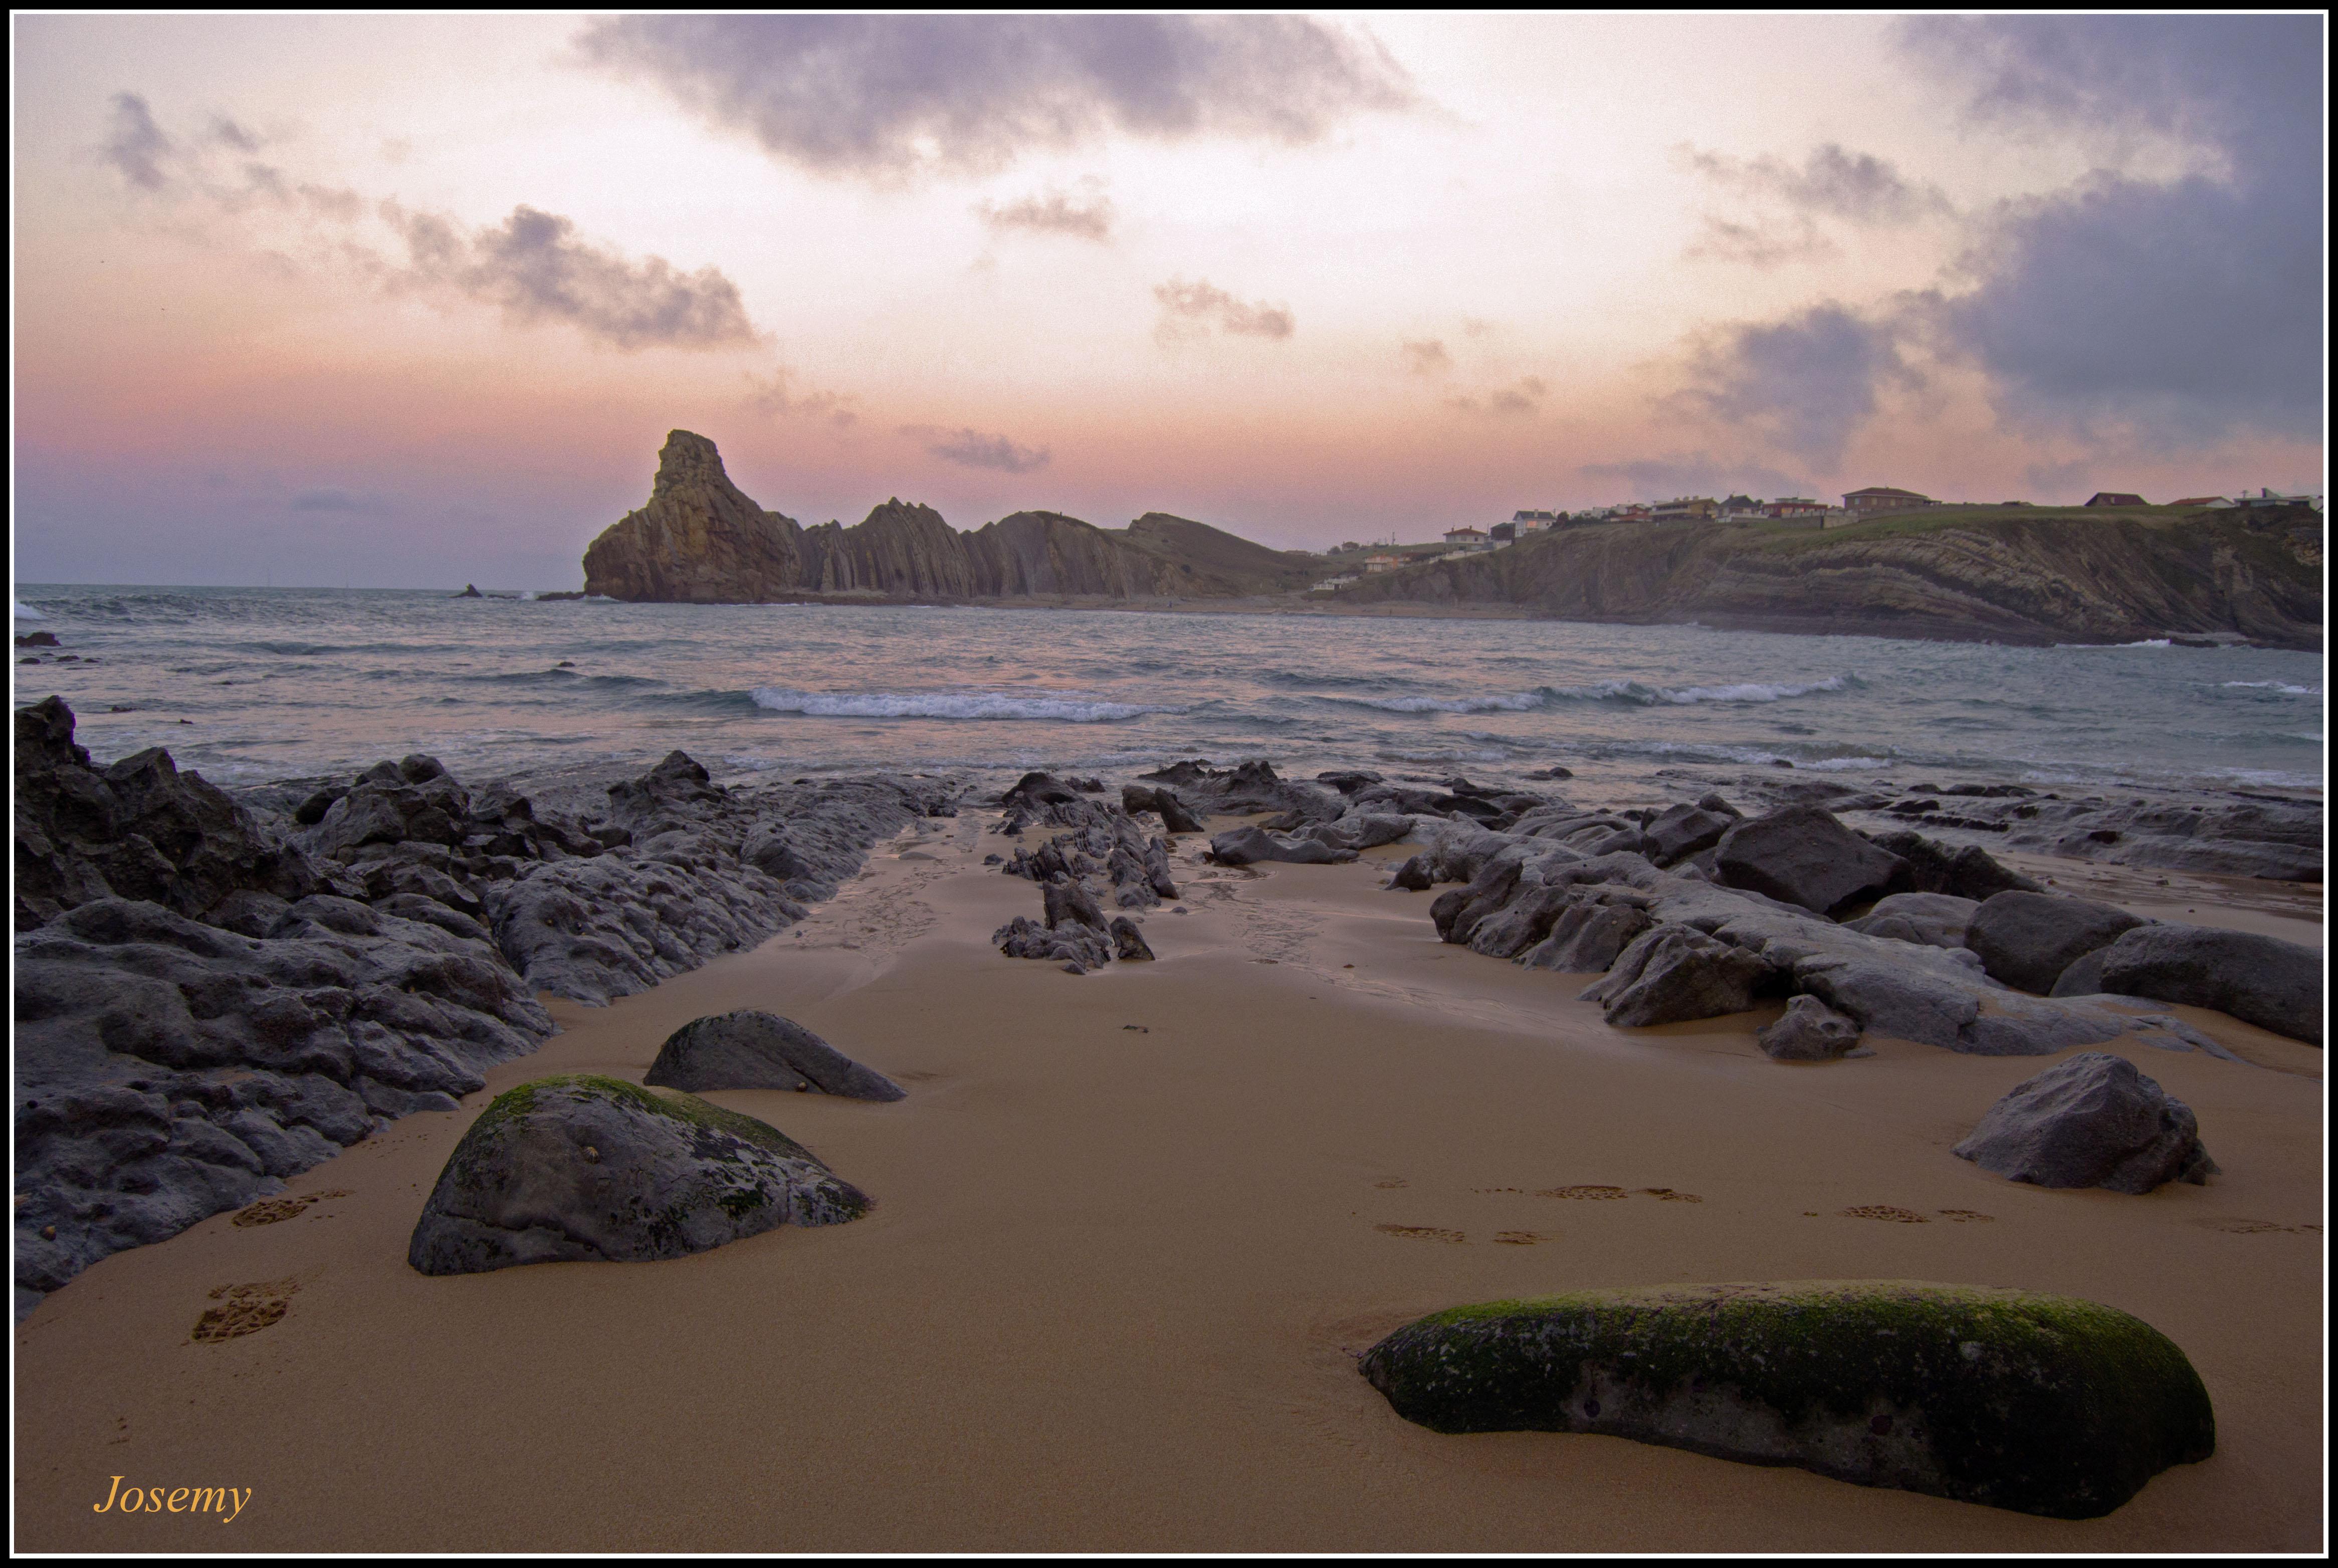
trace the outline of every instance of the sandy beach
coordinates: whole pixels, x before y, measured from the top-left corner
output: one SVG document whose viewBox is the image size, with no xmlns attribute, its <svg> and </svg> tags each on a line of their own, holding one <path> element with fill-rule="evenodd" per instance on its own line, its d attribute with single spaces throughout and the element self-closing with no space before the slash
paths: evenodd
<svg viewBox="0 0 2338 1568">
<path fill-rule="evenodd" d="M 550 1002 L 564 1031 L 446 1114 L 417 1114 L 291 1181 L 292 1219 L 245 1225 L 228 1214 L 94 1264 L 17 1328 L 17 1546 L 33 1551 L 274 1550 L 2313 1551 L 2323 1543 L 2322 1052 L 2206 1011 L 2176 1009 L 2246 1061 L 2115 1044 L 2194 1109 L 2222 1176 L 2137 1197 L 2011 1185 L 1948 1153 L 1993 1099 L 2047 1063 L 1874 1039 L 1874 1057 L 1802 1067 L 1768 1061 L 1753 1036 L 1778 1010 L 1628 1033 L 1607 1029 L 1577 978 L 1531 972 L 1436 941 L 1424 896 L 1380 890 L 1391 846 L 1350 866 L 1210 867 L 1189 835 L 1174 858 L 1184 904 L 1144 917 L 1158 960 L 1082 976 L 999 956 L 987 935 L 1034 904 L 1032 885 L 983 867 L 997 815 L 973 808 L 881 846 L 860 878 L 781 936 L 602 1009 Z M 1449 1304 L 1587 1287 L 1822 1278 L 1901 1278 L 2063 1291 L 2134 1312 L 2184 1348 L 2215 1401 L 2216 1455 L 2163 1474 L 2108 1518 L 2059 1522 L 1590 1436 L 1441 1436 L 1400 1420 L 1356 1372 L 1352 1357 L 1397 1324 Z M 407 1267 L 407 1238 L 448 1152 L 496 1092 L 555 1072 L 642 1076 L 667 1033 L 696 1016 L 746 1005 L 791 1015 L 910 1090 L 889 1106 L 770 1092 L 709 1096 L 780 1126 L 876 1198 L 869 1218 L 820 1230 L 784 1228 L 675 1262 L 552 1264 L 434 1279 Z M 2319 944 L 2318 899 L 2307 891 L 2040 861 L 2074 891 Z M 120 1485 L 249 1488 L 240 1517 L 94 1511 Z M 197 1320 L 241 1287 L 285 1309 L 260 1332 L 198 1341 Z"/>
</svg>

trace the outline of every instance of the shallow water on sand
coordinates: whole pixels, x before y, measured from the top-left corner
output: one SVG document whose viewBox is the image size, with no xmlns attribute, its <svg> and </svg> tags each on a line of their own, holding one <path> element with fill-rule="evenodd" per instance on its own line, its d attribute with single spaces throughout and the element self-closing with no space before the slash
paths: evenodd
<svg viewBox="0 0 2338 1568">
<path fill-rule="evenodd" d="M 15 670 L 17 703 L 61 694 L 82 718 L 81 739 L 101 760 L 162 744 L 183 765 L 230 784 L 349 770 L 386 756 L 428 750 L 461 773 L 502 773 L 604 759 L 653 759 L 678 746 L 724 770 L 808 773 L 885 768 L 990 773 L 1040 766 L 1121 772 L 1178 758 L 1269 758 L 1287 772 L 1344 765 L 1498 778 L 1560 763 L 1594 784 L 1622 782 L 1681 764 L 1793 767 L 1854 778 L 1947 776 L 2084 788 L 2321 789 L 2324 671 L 2315 653 L 2159 645 L 2042 648 L 1537 622 L 853 606 L 693 606 L 450 598 L 437 592 L 17 585 L 15 632 L 53 631 L 64 646 Z"/>
</svg>

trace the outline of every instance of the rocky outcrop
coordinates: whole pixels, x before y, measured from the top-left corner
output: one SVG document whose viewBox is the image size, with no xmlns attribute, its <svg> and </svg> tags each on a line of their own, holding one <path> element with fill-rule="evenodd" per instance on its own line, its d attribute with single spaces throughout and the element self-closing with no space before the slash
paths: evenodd
<svg viewBox="0 0 2338 1568">
<path fill-rule="evenodd" d="M 2323 1044 L 2324 1007 L 2323 956 L 2313 949 L 2267 936 L 2220 928 L 2166 923 L 2130 929 L 2101 952 L 2100 991 L 2216 1009 L 2275 1033 L 2316 1045 Z"/>
<path fill-rule="evenodd" d="M 2146 923 L 2139 917 L 2114 906 L 2089 900 L 2037 893 L 2009 891 L 1997 895 L 1977 906 L 1970 920 L 1968 943 L 1992 977 L 2020 989 L 2041 995 L 2051 993 L 2063 972 L 2076 960 L 2109 945 L 2126 932 Z"/>
<path fill-rule="evenodd" d="M 1753 952 L 1724 943 L 1685 925 L 1664 924 L 1648 930 L 1622 953 L 1606 977 L 1583 992 L 1580 999 L 1600 1003 L 1610 1026 L 1633 1027 L 1715 1017 L 1746 1010 L 1752 1005 L 1757 987 L 1773 976 L 1772 966 Z"/>
<path fill-rule="evenodd" d="M 904 1099 L 906 1092 L 887 1077 L 845 1056 L 811 1031 L 791 1020 L 757 1010 L 741 1010 L 694 1020 L 667 1037 L 643 1080 L 644 1084 L 696 1093 L 737 1089 L 815 1090 L 825 1094 L 876 1102 Z"/>
<path fill-rule="evenodd" d="M 2119 1507 L 2164 1468 L 2209 1458 L 2215 1446 L 2214 1411 L 2202 1382 L 2180 1349 L 2142 1321 L 2096 1302 L 2013 1290 L 1898 1281 L 1822 1281 L 1588 1291 L 1452 1308 L 1402 1327 L 1365 1353 L 1359 1368 L 1400 1416 L 1442 1433 L 1531 1431 L 1613 1436 L 1755 1464 L 1795 1465 L 1853 1484 L 1899 1488 L 2056 1518 L 2096 1518 Z"/>
<path fill-rule="evenodd" d="M 668 436 L 648 502 L 596 536 L 584 554 L 585 592 L 634 602 L 752 603 L 842 595 L 899 601 L 958 603 L 988 599 L 1064 596 L 1115 599 L 1232 596 L 1302 589 L 1317 573 L 1311 559 L 1270 550 L 1193 521 L 1151 513 L 1124 531 L 1105 530 L 1058 513 L 1018 512 L 968 534 L 954 530 L 932 507 L 889 499 L 853 527 L 832 522 L 810 528 L 756 505 L 728 479 L 713 442 L 680 429 Z"/>
<path fill-rule="evenodd" d="M 2218 1169 L 2202 1146 L 2194 1112 L 2123 1057 L 2091 1051 L 2072 1057 L 2022 1083 L 1993 1104 L 1952 1153 L 2012 1181 L 2052 1188 L 2099 1187 L 2133 1195 L 2147 1192 L 2173 1180 L 2202 1185 Z"/>
<path fill-rule="evenodd" d="M 1733 825 L 1720 836 L 1714 853 L 1714 877 L 1721 882 L 1823 915 L 1885 892 L 1902 867 L 1900 858 L 1851 832 L 1827 811 L 1812 806 L 1792 806 Z"/>
<path fill-rule="evenodd" d="M 1562 528 L 1494 551 L 1374 574 L 1337 592 L 1342 603 L 1509 604 L 1558 619 L 1638 623 L 1695 622 L 1738 629 L 2047 643 L 2069 641 L 2124 642 L 2177 634 L 2235 634 L 2275 646 L 2319 650 L 2322 642 L 2321 516 L 2302 507 L 2279 513 L 2125 516 L 2097 513 L 1952 509 L 1822 531 L 1626 523 Z"/>
<path fill-rule="evenodd" d="M 1757 1044 L 1773 1060 L 1803 1062 L 1834 1060 L 1852 1054 L 1869 1054 L 1860 1048 L 1862 1031 L 1857 1022 L 1826 1006 L 1813 995 L 1803 995 L 1792 998 L 1783 1016 L 1757 1034 Z"/>
<path fill-rule="evenodd" d="M 782 1225 L 817 1226 L 850 1221 L 870 1207 L 867 1195 L 838 1178 L 810 1152 L 763 1122 L 686 1094 L 661 1095 L 614 1078 L 576 1075 L 539 1080 L 506 1092 L 483 1111 L 448 1159 L 410 1239 L 408 1262 L 425 1275 L 448 1275 L 550 1261 L 664 1259 L 705 1250 Z"/>
</svg>

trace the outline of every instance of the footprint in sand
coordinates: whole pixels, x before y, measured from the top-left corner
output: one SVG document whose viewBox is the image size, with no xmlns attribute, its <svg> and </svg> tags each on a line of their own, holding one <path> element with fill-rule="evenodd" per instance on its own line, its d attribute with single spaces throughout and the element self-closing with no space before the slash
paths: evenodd
<svg viewBox="0 0 2338 1568">
<path fill-rule="evenodd" d="M 1536 1196 L 1579 1200 L 1623 1200 L 1630 1194 L 1621 1187 L 1590 1184 L 1582 1184 L 1536 1191 Z"/>
<path fill-rule="evenodd" d="M 2318 1233 L 2323 1228 L 2316 1224 L 2284 1225 L 2275 1222 L 2231 1217 L 2199 1218 L 2192 1221 L 2196 1225 L 2230 1234 L 2301 1233 Z"/>
<path fill-rule="evenodd" d="M 1639 1194 L 1655 1197 L 1662 1200 L 1682 1202 L 1699 1203 L 1703 1201 L 1701 1196 L 1667 1189 L 1638 1189 Z"/>
<path fill-rule="evenodd" d="M 1979 1222 L 1993 1222 L 1994 1217 L 1979 1211 L 1961 1210 L 1941 1210 L 1937 1212 L 1942 1217 L 1958 1223 Z"/>
<path fill-rule="evenodd" d="M 937 1072 L 924 1071 L 900 1071 L 890 1074 L 896 1081 L 924 1082 L 938 1078 L 942 1075 Z"/>
<path fill-rule="evenodd" d="M 289 1298 L 300 1289 L 296 1279 L 289 1277 L 281 1280 L 218 1287 L 209 1293 L 211 1298 L 224 1303 L 203 1311 L 190 1337 L 193 1342 L 217 1342 L 257 1332 L 280 1321 L 289 1308 Z"/>
<path fill-rule="evenodd" d="M 1839 1211 L 1840 1217 L 1861 1218 L 1902 1223 L 1929 1223 L 1927 1217 L 1913 1210 L 1889 1205 L 1861 1205 Z"/>
<path fill-rule="evenodd" d="M 1497 1243 L 1510 1245 L 1532 1245 L 1544 1241 L 1558 1240 L 1557 1236 L 1529 1231 L 1509 1230 L 1496 1233 L 1492 1239 Z"/>
<path fill-rule="evenodd" d="M 1387 1190 L 1405 1188 L 1409 1183 L 1403 1179 L 1390 1179 L 1378 1181 L 1372 1184 L 1379 1189 Z"/>
<path fill-rule="evenodd" d="M 327 1200 L 351 1196 L 348 1191 L 337 1190 L 293 1198 L 265 1200 L 252 1204 L 239 1211 L 232 1217 L 231 1223 L 239 1227 L 249 1227 L 280 1222 L 299 1217 L 312 1205 Z"/>
<path fill-rule="evenodd" d="M 1375 1230 L 1382 1233 L 1401 1238 L 1431 1240 L 1450 1243 L 1465 1243 L 1468 1238 L 1464 1232 L 1441 1228 L 1420 1226 L 1406 1226 L 1382 1223 L 1375 1226 Z"/>
</svg>

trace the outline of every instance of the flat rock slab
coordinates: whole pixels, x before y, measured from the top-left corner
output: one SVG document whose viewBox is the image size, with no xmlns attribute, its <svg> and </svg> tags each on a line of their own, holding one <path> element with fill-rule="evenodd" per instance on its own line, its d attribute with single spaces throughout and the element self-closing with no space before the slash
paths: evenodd
<svg viewBox="0 0 2338 1568">
<path fill-rule="evenodd" d="M 425 1275 L 467 1273 L 551 1260 L 660 1260 L 702 1251 L 785 1224 L 810 1226 L 846 1222 L 867 1211 L 870 1200 L 770 1125 L 685 1094 L 664 1096 L 617 1079 L 580 1074 L 543 1079 L 508 1090 L 483 1111 L 450 1157 L 412 1234 L 408 1263 Z"/>
<path fill-rule="evenodd" d="M 1440 1432 L 1550 1431 L 1620 1436 L 1754 1464 L 1795 1465 L 1856 1484 L 1899 1488 L 2057 1518 L 2095 1518 L 2117 1509 L 2163 1468 L 2208 1458 L 2215 1449 L 2214 1413 L 2204 1386 L 2180 1348 L 2139 1319 L 2092 1301 L 2005 1289 L 1902 1281 L 1811 1281 L 1603 1290 L 1454 1308 L 1399 1328 L 1361 1357 L 1361 1370 L 1401 1416 Z"/>
<path fill-rule="evenodd" d="M 905 1091 L 883 1075 L 843 1055 L 811 1031 L 789 1019 L 758 1010 L 742 1010 L 693 1020 L 667 1038 L 643 1081 L 645 1084 L 697 1093 L 739 1089 L 811 1090 L 841 1097 L 886 1102 L 905 1098 Z"/>
<path fill-rule="evenodd" d="M 2052 1188 L 2099 1187 L 2133 1194 L 2146 1193 L 2172 1180 L 2201 1184 L 2218 1169 L 2200 1142 L 2195 1112 L 2123 1057 L 2090 1051 L 2069 1058 L 2022 1083 L 1995 1102 L 1952 1153 L 2013 1181 Z"/>
</svg>

